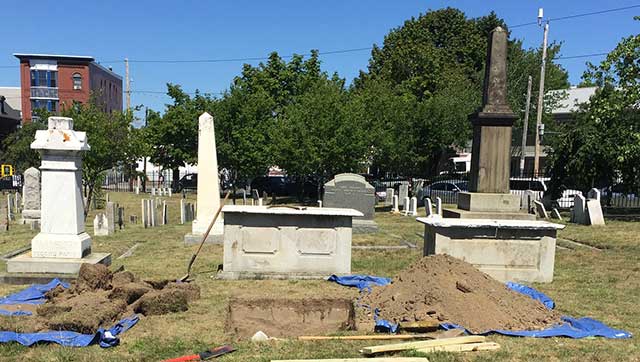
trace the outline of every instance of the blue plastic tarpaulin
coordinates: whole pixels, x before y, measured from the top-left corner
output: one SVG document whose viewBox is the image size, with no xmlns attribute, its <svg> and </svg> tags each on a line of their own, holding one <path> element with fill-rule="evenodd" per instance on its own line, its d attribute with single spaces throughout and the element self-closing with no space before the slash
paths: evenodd
<svg viewBox="0 0 640 362">
<path fill-rule="evenodd" d="M 599 321 L 589 318 L 575 318 L 564 316 L 562 318 L 563 323 L 543 330 L 528 331 L 490 330 L 480 334 L 489 334 L 494 333 L 511 336 L 530 337 L 535 337 L 539 338 L 548 337 L 567 337 L 571 338 L 602 337 L 614 339 L 627 338 L 631 338 L 632 334 L 626 331 L 614 329 Z M 386 278 L 362 275 L 355 275 L 351 278 L 343 276 L 339 277 L 332 275 L 328 280 L 342 285 L 351 286 L 356 286 L 362 292 L 371 290 L 372 281 L 387 280 L 385 284 L 373 284 L 383 286 L 389 284 L 390 280 Z M 555 309 L 555 302 L 549 297 L 543 293 L 533 288 L 513 282 L 509 282 L 505 284 L 510 289 L 539 301 L 549 309 Z M 398 324 L 379 318 L 379 310 L 375 309 L 373 312 L 375 323 L 375 330 L 394 333 L 398 330 Z M 452 329 L 456 328 L 463 329 L 470 334 L 464 327 L 450 323 L 444 323 L 440 325 L 444 329 Z M 371 306 L 360 304 L 362 306 L 370 310 Z M 358 281 L 362 281 L 361 285 Z"/>
<path fill-rule="evenodd" d="M 100 329 L 94 334 L 83 334 L 75 332 L 65 331 L 56 331 L 32 333 L 19 333 L 8 331 L 0 331 L 0 343 L 12 342 L 16 342 L 26 346 L 30 346 L 36 343 L 41 342 L 57 343 L 63 346 L 72 347 L 83 347 L 98 343 L 101 347 L 106 348 L 118 345 L 119 341 L 118 335 L 133 327 L 139 320 L 138 316 L 135 315 L 121 320 L 108 330 Z M 41 304 L 46 301 L 45 294 L 48 291 L 60 285 L 65 288 L 69 287 L 69 283 L 65 283 L 55 279 L 46 284 L 35 284 L 21 291 L 0 299 L 0 305 L 21 304 Z M 23 316 L 31 315 L 31 313 L 26 311 L 19 311 L 13 312 L 0 309 L 0 315 Z"/>
<path fill-rule="evenodd" d="M 135 325 L 138 321 L 139 317 L 135 315 L 121 320 L 108 330 L 100 329 L 94 334 L 83 334 L 75 332 L 65 331 L 56 331 L 32 333 L 19 333 L 8 331 L 0 331 L 0 343 L 15 342 L 19 343 L 25 346 L 30 346 L 36 343 L 44 342 L 55 343 L 67 347 L 84 347 L 98 343 L 101 347 L 106 348 L 119 345 L 119 340 L 118 335 L 126 331 Z"/>
<path fill-rule="evenodd" d="M 355 275 L 341 276 L 331 275 L 328 279 L 328 281 L 334 282 L 344 286 L 355 287 L 361 291 L 366 290 L 370 291 L 372 286 L 383 286 L 387 285 L 391 283 L 391 279 L 382 277 L 371 276 L 367 275 Z"/>
</svg>

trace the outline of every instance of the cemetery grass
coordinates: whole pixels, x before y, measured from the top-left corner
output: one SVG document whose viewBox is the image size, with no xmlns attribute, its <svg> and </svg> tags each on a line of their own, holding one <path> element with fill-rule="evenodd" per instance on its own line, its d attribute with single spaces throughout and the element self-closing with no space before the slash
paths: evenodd
<svg viewBox="0 0 640 362">
<path fill-rule="evenodd" d="M 206 245 L 194 265 L 193 274 L 202 291 L 202 298 L 194 302 L 186 312 L 141 318 L 139 323 L 121 336 L 121 346 L 104 350 L 97 346 L 85 348 L 67 348 L 54 345 L 40 345 L 28 348 L 14 343 L 0 345 L 0 360 L 14 361 L 155 361 L 198 352 L 225 343 L 232 343 L 239 350 L 218 360 L 223 361 L 269 361 L 273 359 L 359 357 L 358 348 L 377 343 L 337 341 L 309 342 L 285 341 L 256 344 L 234 341 L 225 332 L 227 302 L 230 296 L 251 296 L 295 298 L 337 296 L 356 298 L 358 292 L 322 281 L 218 281 L 211 279 L 222 260 L 222 246 Z M 607 226 L 594 228 L 569 224 L 559 237 L 599 247 L 602 251 L 566 244 L 574 249 L 557 251 L 554 283 L 534 285 L 555 299 L 559 311 L 570 316 L 588 316 L 601 320 L 615 328 L 625 329 L 636 335 L 640 332 L 640 236 L 640 222 L 608 221 Z M 190 225 L 179 225 L 179 195 L 169 200 L 170 225 L 150 229 L 128 224 L 125 230 L 108 237 L 94 237 L 94 251 L 112 253 L 113 269 L 122 266 L 144 279 L 176 279 L 186 273 L 186 265 L 196 246 L 183 246 L 182 237 L 190 231 Z M 500 343 L 502 347 L 499 351 L 462 354 L 435 353 L 427 355 L 431 361 L 525 361 L 532 360 L 617 361 L 640 360 L 640 344 L 636 337 L 626 340 L 585 339 L 577 340 L 562 338 L 537 339 L 490 336 L 490 340 Z M 354 236 L 353 245 L 371 246 L 416 244 L 417 248 L 397 249 L 353 249 L 352 272 L 391 277 L 421 256 L 421 235 L 424 228 L 412 218 L 394 215 L 380 209 L 375 215 L 381 231 L 376 234 Z M 28 244 L 35 233 L 25 226 L 12 224 L 9 232 L 0 234 L 0 255 Z M 131 213 L 140 216 L 140 196 L 123 193 L 110 193 L 110 199 L 126 207 L 126 219 Z M 0 296 L 24 288 L 20 286 L 0 285 Z M 135 244 L 139 244 L 131 256 L 123 259 L 117 259 Z M 87 231 L 92 234 L 93 211 L 87 219 Z M 420 354 L 404 353 L 408 356 Z"/>
</svg>

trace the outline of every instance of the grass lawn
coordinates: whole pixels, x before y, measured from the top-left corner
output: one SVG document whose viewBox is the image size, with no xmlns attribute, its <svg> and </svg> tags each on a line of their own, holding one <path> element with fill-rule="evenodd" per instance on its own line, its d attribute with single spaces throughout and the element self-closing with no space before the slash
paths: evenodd
<svg viewBox="0 0 640 362">
<path fill-rule="evenodd" d="M 356 297 L 357 292 L 322 281 L 218 281 L 213 279 L 218 264 L 222 264 L 222 246 L 206 245 L 194 266 L 195 280 L 202 290 L 202 298 L 192 304 L 187 312 L 143 318 L 136 326 L 121 336 L 121 346 L 104 350 L 97 346 L 86 348 L 67 348 L 54 345 L 41 345 L 29 348 L 16 344 L 0 344 L 0 361 L 154 361 L 189 354 L 232 341 L 224 332 L 228 297 L 232 295 L 303 297 L 313 295 L 324 296 L 335 295 Z M 569 226 L 559 234 L 561 238 L 595 246 L 601 250 L 576 247 L 560 240 L 559 244 L 575 249 L 560 249 L 556 255 L 554 283 L 534 285 L 554 299 L 560 312 L 575 317 L 588 316 L 598 319 L 615 328 L 625 329 L 637 336 L 640 331 L 640 222 L 609 221 L 604 227 Z M 122 266 L 143 278 L 155 279 L 166 278 L 175 279 L 185 274 L 187 263 L 196 246 L 183 246 L 183 236 L 190 231 L 190 225 L 179 225 L 179 195 L 175 195 L 169 201 L 170 225 L 150 229 L 127 224 L 126 229 L 109 237 L 93 237 L 93 251 L 112 253 L 113 267 Z M 437 353 L 428 355 L 430 361 L 530 361 L 534 360 L 577 361 L 640 361 L 640 343 L 637 338 L 625 340 L 549 338 L 542 339 L 489 336 L 490 340 L 500 343 L 503 348 L 496 352 L 479 352 L 463 354 Z M 379 212 L 375 215 L 381 232 L 370 235 L 354 235 L 354 245 L 400 245 L 405 241 L 419 245 L 417 249 L 381 250 L 359 249 L 352 251 L 352 272 L 391 276 L 421 256 L 421 235 L 424 228 L 412 218 Z M 223 361 L 269 361 L 273 359 L 359 357 L 358 349 L 373 343 L 332 341 L 314 342 L 282 341 L 263 344 L 244 342 L 233 343 L 239 350 L 218 360 Z M 23 225 L 12 225 L 10 232 L 0 234 L 0 255 L 28 244 L 35 233 Z M 110 199 L 126 207 L 126 219 L 131 213 L 140 216 L 140 196 L 126 193 L 110 193 Z M 0 296 L 24 288 L 19 286 L 0 285 Z M 140 244 L 129 258 L 117 259 L 134 244 Z M 87 232 L 92 235 L 92 213 L 87 221 Z"/>
</svg>

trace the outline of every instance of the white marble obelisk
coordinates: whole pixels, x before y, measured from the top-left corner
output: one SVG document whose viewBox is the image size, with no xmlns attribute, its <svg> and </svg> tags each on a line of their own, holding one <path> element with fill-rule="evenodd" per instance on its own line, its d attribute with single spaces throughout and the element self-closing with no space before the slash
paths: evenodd
<svg viewBox="0 0 640 362">
<path fill-rule="evenodd" d="M 185 243 L 195 243 L 200 242 L 220 205 L 220 195 L 217 156 L 215 137 L 214 121 L 212 116 L 205 112 L 199 118 L 198 153 L 198 170 L 197 203 L 196 219 L 192 222 L 192 233 L 185 236 Z M 223 220 L 221 214 L 216 221 L 207 238 L 207 242 L 222 243 L 223 227 Z"/>
</svg>

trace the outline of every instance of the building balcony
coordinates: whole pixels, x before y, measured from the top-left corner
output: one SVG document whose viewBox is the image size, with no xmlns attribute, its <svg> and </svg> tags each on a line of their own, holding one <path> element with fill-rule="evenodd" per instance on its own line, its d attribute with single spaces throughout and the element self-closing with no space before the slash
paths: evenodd
<svg viewBox="0 0 640 362">
<path fill-rule="evenodd" d="M 56 87 L 31 87 L 31 98 L 48 99 L 58 99 L 58 88 Z"/>
</svg>

